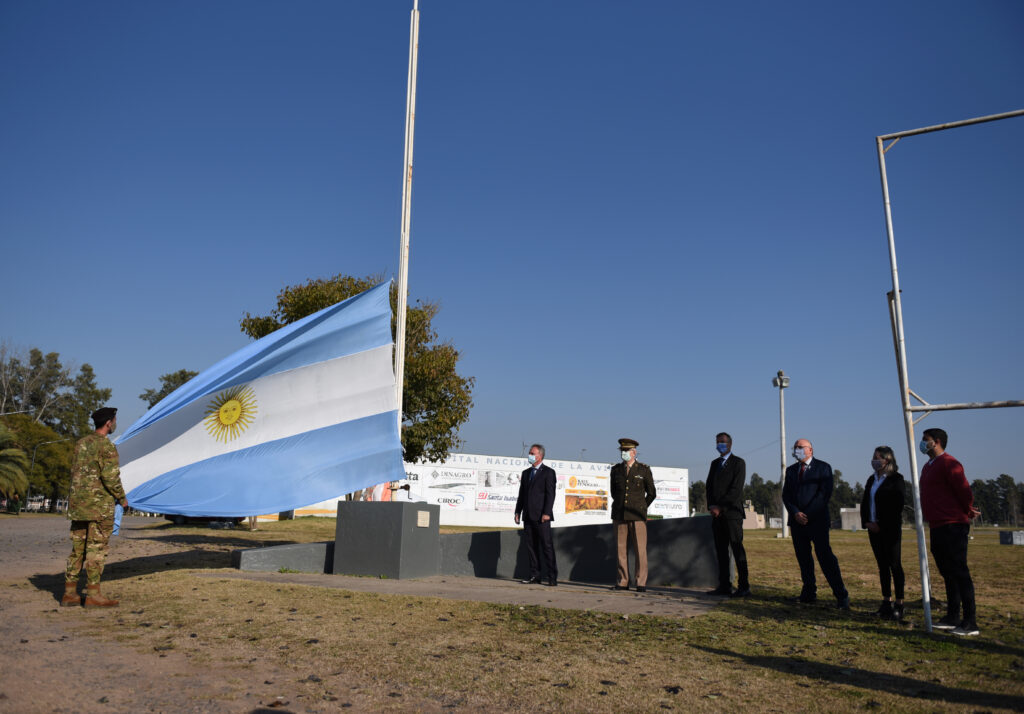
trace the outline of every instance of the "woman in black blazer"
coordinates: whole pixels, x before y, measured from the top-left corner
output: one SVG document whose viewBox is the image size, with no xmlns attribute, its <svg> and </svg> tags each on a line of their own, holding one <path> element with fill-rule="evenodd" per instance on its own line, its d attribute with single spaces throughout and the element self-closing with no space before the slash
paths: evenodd
<svg viewBox="0 0 1024 714">
<path fill-rule="evenodd" d="M 889 446 L 880 446 L 875 449 L 871 462 L 874 472 L 867 482 L 861 506 L 861 524 L 868 530 L 870 543 L 878 566 L 883 600 L 877 614 L 884 619 L 900 619 L 903 615 L 905 578 L 901 563 L 902 514 L 904 505 L 904 477 L 898 472 L 893 451 Z M 892 598 L 891 582 L 895 587 L 895 604 Z"/>
</svg>

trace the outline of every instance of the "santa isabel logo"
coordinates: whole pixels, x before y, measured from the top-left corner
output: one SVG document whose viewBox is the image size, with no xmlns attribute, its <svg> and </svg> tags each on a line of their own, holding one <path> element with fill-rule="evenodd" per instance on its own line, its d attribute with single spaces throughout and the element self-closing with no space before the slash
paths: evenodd
<svg viewBox="0 0 1024 714">
<path fill-rule="evenodd" d="M 225 443 L 238 437 L 252 423 L 257 412 L 257 404 L 255 394 L 251 387 L 244 385 L 239 385 L 223 391 L 216 395 L 208 406 L 204 422 L 207 431 L 218 440 Z"/>
</svg>

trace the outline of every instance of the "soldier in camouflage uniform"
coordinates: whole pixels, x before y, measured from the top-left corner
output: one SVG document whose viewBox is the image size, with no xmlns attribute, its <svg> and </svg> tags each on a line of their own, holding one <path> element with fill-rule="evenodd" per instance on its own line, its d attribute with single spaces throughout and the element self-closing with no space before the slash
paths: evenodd
<svg viewBox="0 0 1024 714">
<path fill-rule="evenodd" d="M 119 475 L 119 459 L 116 447 L 107 438 L 116 428 L 116 408 L 105 407 L 93 412 L 92 417 L 96 430 L 76 443 L 72 465 L 72 479 L 67 516 L 71 519 L 72 552 L 67 561 L 64 593 L 61 606 L 73 606 L 82 603 L 76 587 L 84 563 L 87 579 L 86 607 L 103 607 L 116 606 L 118 601 L 103 597 L 100 592 L 100 580 L 108 550 L 109 539 L 113 528 L 115 504 L 128 505 Z"/>
</svg>

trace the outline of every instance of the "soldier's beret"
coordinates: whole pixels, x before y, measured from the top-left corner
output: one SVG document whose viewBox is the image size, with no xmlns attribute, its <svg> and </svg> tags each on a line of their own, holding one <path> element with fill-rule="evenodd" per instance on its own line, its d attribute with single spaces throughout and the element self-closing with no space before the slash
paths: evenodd
<svg viewBox="0 0 1024 714">
<path fill-rule="evenodd" d="M 109 421 L 115 418 L 117 410 L 116 408 L 108 407 L 102 407 L 92 413 L 91 418 L 94 422 L 95 428 L 99 428 Z"/>
<path fill-rule="evenodd" d="M 639 446 L 637 441 L 633 439 L 627 438 L 621 438 L 617 441 L 619 442 L 620 449 L 624 450 L 633 449 Z"/>
</svg>

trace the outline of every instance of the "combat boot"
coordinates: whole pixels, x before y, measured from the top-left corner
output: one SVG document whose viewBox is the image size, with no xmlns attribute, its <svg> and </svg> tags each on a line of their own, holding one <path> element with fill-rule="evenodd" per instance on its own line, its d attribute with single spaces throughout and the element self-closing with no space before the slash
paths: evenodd
<svg viewBox="0 0 1024 714">
<path fill-rule="evenodd" d="M 77 583 L 67 582 L 66 581 L 64 594 L 60 603 L 61 607 L 80 606 L 82 602 L 81 597 L 77 591 Z"/>
<path fill-rule="evenodd" d="M 111 607 L 119 605 L 119 601 L 102 596 L 99 585 L 88 585 L 84 605 L 86 607 Z"/>
</svg>

